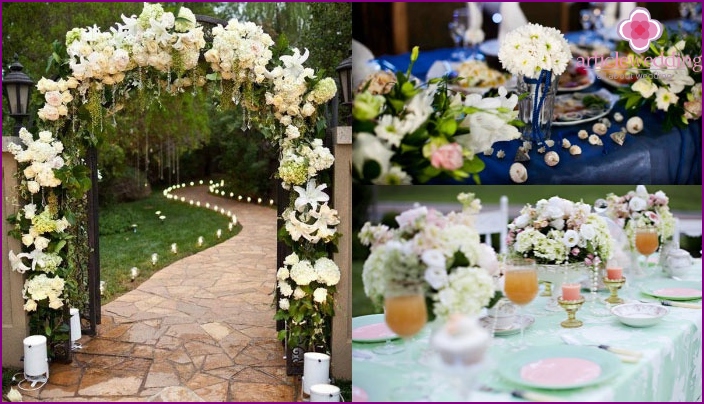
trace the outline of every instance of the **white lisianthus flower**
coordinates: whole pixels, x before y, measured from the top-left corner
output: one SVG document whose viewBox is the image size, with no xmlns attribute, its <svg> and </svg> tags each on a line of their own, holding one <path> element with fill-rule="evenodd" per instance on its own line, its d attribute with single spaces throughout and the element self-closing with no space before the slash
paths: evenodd
<svg viewBox="0 0 704 404">
<path fill-rule="evenodd" d="M 281 298 L 279 301 L 279 307 L 284 310 L 289 310 L 290 306 L 290 302 L 288 298 Z"/>
<path fill-rule="evenodd" d="M 438 290 L 447 286 L 448 280 L 448 275 L 447 271 L 444 266 L 429 266 L 426 270 L 424 274 L 424 278 L 432 288 Z"/>
<path fill-rule="evenodd" d="M 25 303 L 23 307 L 25 311 L 29 312 L 34 311 L 37 309 L 37 305 L 36 301 L 32 300 L 33 299 L 28 299 Z"/>
<path fill-rule="evenodd" d="M 320 287 L 314 290 L 313 294 L 313 298 L 315 302 L 319 303 L 323 303 L 326 301 L 328 292 L 326 288 Z"/>
<path fill-rule="evenodd" d="M 435 249 L 424 250 L 421 256 L 421 260 L 429 267 L 435 267 L 445 269 L 446 267 L 446 258 L 441 250 Z"/>
<path fill-rule="evenodd" d="M 580 237 L 578 232 L 574 230 L 567 230 L 565 232 L 562 240 L 563 244 L 569 248 L 576 246 L 579 242 L 580 241 Z"/>
</svg>

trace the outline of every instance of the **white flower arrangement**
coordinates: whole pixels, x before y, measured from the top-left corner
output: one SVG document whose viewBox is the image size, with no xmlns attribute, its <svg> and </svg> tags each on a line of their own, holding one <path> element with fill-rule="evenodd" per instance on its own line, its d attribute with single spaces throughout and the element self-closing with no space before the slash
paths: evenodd
<svg viewBox="0 0 704 404">
<path fill-rule="evenodd" d="M 40 187 L 47 187 L 52 188 L 61 185 L 61 181 L 54 175 L 54 170 L 62 168 L 65 162 L 61 154 L 63 150 L 63 143 L 55 139 L 50 131 L 43 131 L 39 133 L 39 139 L 35 140 L 33 135 L 24 128 L 20 129 L 19 137 L 26 146 L 25 150 L 19 145 L 12 143 L 8 145 L 8 149 L 19 163 L 29 163 L 23 172 L 29 190 L 33 195 L 39 192 Z"/>
<path fill-rule="evenodd" d="M 626 231 L 631 248 L 635 250 L 635 231 L 637 227 L 646 226 L 654 226 L 658 231 L 661 244 L 674 237 L 675 219 L 669 209 L 669 199 L 665 193 L 661 191 L 650 194 L 644 185 L 638 185 L 635 191 L 630 191 L 622 197 L 611 193 L 607 197 L 607 206 L 606 215 Z"/>
<path fill-rule="evenodd" d="M 474 316 L 497 295 L 497 284 L 494 277 L 499 275 L 499 268 L 494 249 L 480 242 L 479 235 L 474 227 L 474 216 L 481 203 L 471 194 L 460 194 L 459 198 L 465 207 L 461 212 L 454 212 L 444 215 L 434 210 L 420 206 L 404 212 L 395 218 L 400 227 L 392 229 L 384 225 L 365 224 L 359 234 L 360 241 L 371 248 L 371 252 L 364 264 L 363 279 L 365 294 L 378 306 L 382 305 L 385 291 L 389 288 L 402 287 L 407 284 L 422 284 L 428 297 L 433 301 L 432 311 L 435 316 L 445 319 L 455 312 Z"/>
<path fill-rule="evenodd" d="M 535 259 L 538 264 L 554 264 L 583 263 L 588 266 L 596 266 L 610 258 L 613 250 L 613 242 L 605 220 L 595 213 L 591 213 L 591 206 L 581 202 L 573 202 L 556 196 L 547 200 L 543 199 L 537 202 L 535 206 L 527 205 L 521 210 L 521 214 L 510 223 L 507 239 L 507 243 L 511 251 L 516 254 Z"/>
<path fill-rule="evenodd" d="M 519 74 L 532 79 L 538 78 L 543 70 L 551 72 L 555 75 L 559 75 L 563 73 L 572 57 L 570 48 L 562 33 L 555 28 L 542 26 L 538 24 L 529 23 L 508 33 L 500 45 L 498 56 L 504 68 L 512 74 Z"/>
<path fill-rule="evenodd" d="M 64 291 L 65 281 L 59 277 L 49 277 L 45 274 L 40 274 L 27 280 L 24 285 L 23 294 L 26 301 L 24 307 L 25 310 L 30 312 L 37 310 L 38 303 L 44 300 L 48 300 L 48 307 L 52 309 L 59 309 L 64 305 L 61 297 Z"/>
<path fill-rule="evenodd" d="M 334 314 L 334 295 L 341 276 L 339 268 L 330 258 L 322 257 L 314 261 L 303 259 L 296 253 L 292 253 L 285 258 L 284 265 L 277 270 L 277 286 L 280 297 L 277 303 L 277 319 L 289 321 L 290 337 L 295 345 L 305 342 L 313 344 L 324 343 L 326 323 L 326 317 Z"/>
</svg>

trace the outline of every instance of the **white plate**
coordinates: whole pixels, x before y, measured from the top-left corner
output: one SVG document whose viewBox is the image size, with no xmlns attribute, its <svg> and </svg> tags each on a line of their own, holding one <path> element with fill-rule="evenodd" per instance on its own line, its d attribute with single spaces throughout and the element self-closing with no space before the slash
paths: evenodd
<svg viewBox="0 0 704 404">
<path fill-rule="evenodd" d="M 457 69 L 461 62 L 455 62 L 440 60 L 434 62 L 428 71 L 426 78 L 426 80 L 430 80 L 434 78 L 440 78 L 451 72 L 457 72 Z M 517 81 L 515 76 L 511 76 L 503 85 L 494 87 L 465 87 L 457 85 L 453 85 L 449 86 L 452 90 L 468 94 L 476 93 L 479 94 L 483 94 L 493 89 L 496 89 L 502 86 L 510 91 L 516 88 Z"/>
<path fill-rule="evenodd" d="M 573 87 L 558 87 L 558 92 L 571 92 L 580 91 L 589 87 L 596 81 L 596 76 L 592 68 L 585 66 L 586 71 L 587 69 L 588 83 Z"/>
<path fill-rule="evenodd" d="M 515 334 L 520 332 L 521 326 L 525 329 L 531 326 L 535 321 L 535 317 L 528 315 L 517 315 L 513 324 L 508 328 L 502 329 L 498 329 L 494 330 L 494 335 L 499 336 L 503 336 Z M 483 327 L 489 331 L 492 329 L 494 320 L 487 316 L 479 318 L 480 323 Z"/>
<path fill-rule="evenodd" d="M 557 95 L 555 101 L 556 106 L 562 101 L 572 98 L 582 98 L 588 95 L 597 95 L 608 101 L 607 107 L 591 113 L 586 113 L 586 111 L 581 111 L 573 112 L 574 120 L 566 121 L 565 120 L 559 121 L 553 118 L 552 126 L 570 126 L 590 122 L 596 120 L 609 114 L 613 108 L 619 97 L 605 89 L 602 89 L 593 93 L 569 93 Z"/>
</svg>

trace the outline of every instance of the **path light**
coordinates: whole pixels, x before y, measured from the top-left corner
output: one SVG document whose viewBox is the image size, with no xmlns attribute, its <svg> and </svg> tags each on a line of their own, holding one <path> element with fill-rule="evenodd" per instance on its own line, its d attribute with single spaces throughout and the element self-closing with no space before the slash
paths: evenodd
<svg viewBox="0 0 704 404">
<path fill-rule="evenodd" d="M 222 191 L 220 192 L 221 196 L 225 196 L 225 191 Z"/>
<path fill-rule="evenodd" d="M 3 75 L 2 82 L 3 91 L 7 97 L 9 105 L 9 115 L 15 120 L 14 135 L 19 137 L 19 132 L 22 126 L 22 122 L 28 115 L 28 107 L 30 100 L 30 90 L 34 87 L 34 83 L 28 75 L 22 72 L 24 66 L 18 62 L 19 57 L 15 54 L 13 63 L 9 66 L 10 72 Z"/>
<path fill-rule="evenodd" d="M 181 199 L 180 197 L 181 202 L 185 202 L 186 198 L 182 196 Z"/>
<path fill-rule="evenodd" d="M 158 217 L 160 218 L 162 225 L 165 221 L 166 216 L 162 215 Z"/>
<path fill-rule="evenodd" d="M 218 206 L 216 205 L 214 205 L 213 210 L 217 212 L 218 210 Z"/>
<path fill-rule="evenodd" d="M 194 205 L 194 201 L 193 200 L 189 200 L 189 205 Z"/>
<path fill-rule="evenodd" d="M 209 209 L 210 207 L 210 203 L 206 203 L 205 206 L 205 207 Z"/>
<path fill-rule="evenodd" d="M 269 200 L 269 205 L 272 206 L 274 205 L 274 200 L 272 199 Z"/>
<path fill-rule="evenodd" d="M 161 210 L 157 211 L 154 213 L 158 216 L 161 215 L 161 211 L 159 211 Z"/>
<path fill-rule="evenodd" d="M 221 229 L 217 229 L 216 234 L 217 238 L 220 239 L 222 235 L 222 231 Z"/>
<path fill-rule="evenodd" d="M 238 195 L 238 199 L 240 202 L 243 198 L 241 195 Z"/>
<path fill-rule="evenodd" d="M 175 254 L 179 253 L 178 252 L 178 248 L 176 243 L 172 243 L 171 246 L 171 252 Z"/>
<path fill-rule="evenodd" d="M 199 236 L 197 240 L 197 245 L 198 247 L 202 247 L 204 243 L 204 238 L 201 236 Z"/>
<path fill-rule="evenodd" d="M 152 253 L 151 257 L 151 261 L 152 265 L 156 265 L 158 261 L 158 254 L 156 253 Z"/>
<path fill-rule="evenodd" d="M 139 274 L 139 270 L 137 267 L 133 267 L 130 269 L 130 273 L 131 281 L 134 281 Z"/>
<path fill-rule="evenodd" d="M 204 181 L 203 183 L 203 180 L 200 180 L 199 183 L 199 185 L 203 185 Z"/>
<path fill-rule="evenodd" d="M 197 201 L 196 204 L 197 207 L 200 207 L 201 206 L 201 202 L 199 201 Z"/>
<path fill-rule="evenodd" d="M 80 317 L 79 310 L 76 308 L 70 308 L 70 339 L 72 344 L 71 349 L 74 350 L 83 348 L 77 342 L 82 336 Z"/>
<path fill-rule="evenodd" d="M 24 351 L 24 375 L 26 380 L 32 382 L 33 387 L 37 383 L 47 383 L 49 376 L 49 372 L 47 352 L 47 338 L 42 335 L 33 335 L 23 339 Z"/>
<path fill-rule="evenodd" d="M 222 208 L 220 209 L 220 213 L 224 215 L 225 214 L 225 210 L 226 209 Z"/>
<path fill-rule="evenodd" d="M 234 193 L 232 192 L 230 192 L 229 197 L 232 197 L 230 198 L 234 197 Z"/>
<path fill-rule="evenodd" d="M 227 215 L 228 217 L 232 217 L 232 212 L 231 211 L 227 211 Z"/>
<path fill-rule="evenodd" d="M 190 186 L 194 186 L 194 182 L 192 180 L 189 184 Z"/>
<path fill-rule="evenodd" d="M 102 281 L 101 279 L 99 289 L 100 287 L 100 292 L 101 296 L 104 295 L 104 294 L 106 290 L 106 281 Z"/>
<path fill-rule="evenodd" d="M 247 202 L 250 203 L 251 201 L 251 197 L 247 197 Z"/>
<path fill-rule="evenodd" d="M 133 229 L 133 233 L 136 233 L 137 231 L 137 229 L 138 225 L 136 224 L 132 224 L 131 227 Z"/>
<path fill-rule="evenodd" d="M 233 223 L 231 222 L 229 223 L 228 224 L 228 231 L 232 231 L 234 227 Z"/>
<path fill-rule="evenodd" d="M 236 215 L 233 215 L 232 218 L 232 223 L 235 225 L 237 225 L 237 219 Z"/>
</svg>

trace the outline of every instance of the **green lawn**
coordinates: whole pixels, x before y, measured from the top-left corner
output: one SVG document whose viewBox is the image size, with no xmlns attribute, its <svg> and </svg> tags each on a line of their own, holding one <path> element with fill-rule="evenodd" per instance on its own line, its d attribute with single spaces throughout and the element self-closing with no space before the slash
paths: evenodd
<svg viewBox="0 0 704 404">
<path fill-rule="evenodd" d="M 176 261 L 217 244 L 237 234 L 242 228 L 238 225 L 231 232 L 227 229 L 231 219 L 226 216 L 204 208 L 170 200 L 164 197 L 160 191 L 156 191 L 147 198 L 139 201 L 119 204 L 100 209 L 100 252 L 101 280 L 106 281 L 106 290 L 101 302 L 106 303 L 134 288 L 160 269 Z M 130 270 L 133 266 L 141 270 L 138 277 L 133 283 L 130 278 Z M 156 265 L 151 264 L 151 253 L 158 253 L 158 261 Z M 171 253 L 171 243 L 177 243 L 178 254 Z M 197 247 L 197 240 L 200 235 L 204 240 L 203 246 Z M 219 240 L 215 234 L 218 229 L 222 229 L 222 235 Z M 166 216 L 163 222 L 159 219 L 160 215 Z M 132 227 L 133 223 L 137 225 L 135 233 Z"/>
<path fill-rule="evenodd" d="M 590 185 L 576 186 L 554 185 L 531 185 L 519 186 L 515 185 L 501 186 L 496 185 L 467 186 L 381 186 L 377 187 L 378 201 L 427 202 L 434 202 L 455 203 L 458 192 L 473 192 L 482 200 L 483 204 L 498 204 L 501 195 L 508 195 L 510 205 L 534 204 L 537 200 L 557 195 L 564 198 L 576 201 L 580 199 L 589 204 L 611 192 L 620 195 L 636 188 L 631 185 Z M 661 189 L 669 196 L 671 211 L 692 211 L 701 212 L 701 186 L 651 186 L 646 187 L 652 193 Z"/>
</svg>

